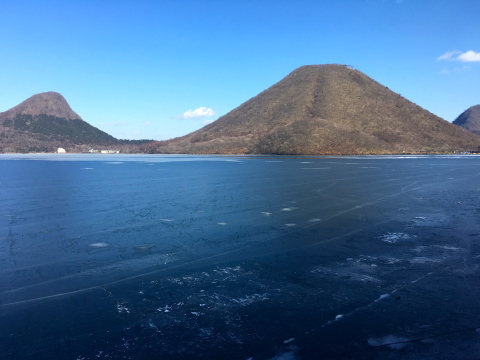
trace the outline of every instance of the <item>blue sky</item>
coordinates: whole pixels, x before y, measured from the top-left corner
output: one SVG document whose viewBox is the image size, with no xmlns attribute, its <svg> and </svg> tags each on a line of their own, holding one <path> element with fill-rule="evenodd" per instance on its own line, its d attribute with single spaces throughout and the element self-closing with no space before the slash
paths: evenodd
<svg viewBox="0 0 480 360">
<path fill-rule="evenodd" d="M 0 111 L 5 111 L 34 94 L 46 91 L 57 91 L 65 97 L 73 109 L 86 121 L 118 138 L 135 139 L 150 138 L 161 140 L 184 135 L 223 115 L 280 80 L 300 65 L 337 63 L 350 65 L 433 113 L 449 121 L 471 106 L 480 103 L 480 0 L 332 0 L 327 1 L 259 0 L 254 1 L 120 0 L 2 0 L 0 6 Z"/>
</svg>

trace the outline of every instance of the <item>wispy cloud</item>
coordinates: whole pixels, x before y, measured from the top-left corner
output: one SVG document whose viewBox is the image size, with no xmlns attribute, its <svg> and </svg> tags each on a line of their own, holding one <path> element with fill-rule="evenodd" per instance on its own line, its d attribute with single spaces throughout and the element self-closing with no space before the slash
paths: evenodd
<svg viewBox="0 0 480 360">
<path fill-rule="evenodd" d="M 215 111 L 213 109 L 205 107 L 201 107 L 194 110 L 188 110 L 181 115 L 180 118 L 185 119 L 192 119 L 206 117 L 214 116 L 215 115 Z"/>
<path fill-rule="evenodd" d="M 449 74 L 453 72 L 461 72 L 469 70 L 469 67 L 465 65 L 461 67 L 455 67 L 452 69 L 448 69 L 446 68 L 442 69 L 441 74 Z"/>
<path fill-rule="evenodd" d="M 457 61 L 464 62 L 480 62 L 480 53 L 470 50 L 465 52 L 457 51 L 449 51 L 437 58 L 437 60 Z"/>
</svg>

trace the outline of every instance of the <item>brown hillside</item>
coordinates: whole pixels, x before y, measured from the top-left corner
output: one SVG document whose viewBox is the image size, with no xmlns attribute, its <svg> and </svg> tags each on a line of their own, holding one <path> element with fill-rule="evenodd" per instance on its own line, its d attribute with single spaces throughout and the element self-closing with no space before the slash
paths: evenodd
<svg viewBox="0 0 480 360">
<path fill-rule="evenodd" d="M 432 114 L 395 93 L 357 70 L 341 65 L 307 65 L 298 68 L 279 82 L 212 123 L 197 131 L 180 138 L 150 144 L 144 147 L 145 152 L 176 153 L 246 153 L 281 154 L 355 154 L 421 152 L 440 152 L 464 149 L 480 146 L 480 138 Z"/>
<path fill-rule="evenodd" d="M 473 133 L 480 135 L 480 105 L 476 105 L 471 107 L 465 111 L 454 120 L 453 124 L 457 125 Z"/>
</svg>

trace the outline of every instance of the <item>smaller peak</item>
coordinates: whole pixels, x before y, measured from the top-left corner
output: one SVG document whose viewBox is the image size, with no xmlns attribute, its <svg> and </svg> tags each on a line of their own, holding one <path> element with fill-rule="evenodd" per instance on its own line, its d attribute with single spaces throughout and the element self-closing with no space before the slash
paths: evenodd
<svg viewBox="0 0 480 360">
<path fill-rule="evenodd" d="M 48 97 L 64 99 L 64 98 L 60 93 L 53 91 L 46 91 L 48 92 L 44 92 L 33 95 L 31 98 L 36 97 Z"/>
<path fill-rule="evenodd" d="M 32 96 L 13 108 L 5 112 L 3 116 L 12 117 L 19 115 L 49 115 L 69 119 L 81 119 L 81 117 L 71 109 L 65 98 L 60 93 L 52 91 L 44 92 Z"/>
<path fill-rule="evenodd" d="M 65 98 L 59 93 L 57 92 L 51 91 L 47 91 L 49 92 L 44 92 L 36 94 L 24 101 L 25 102 L 30 101 L 28 102 L 35 101 L 51 101 L 66 102 Z"/>
</svg>

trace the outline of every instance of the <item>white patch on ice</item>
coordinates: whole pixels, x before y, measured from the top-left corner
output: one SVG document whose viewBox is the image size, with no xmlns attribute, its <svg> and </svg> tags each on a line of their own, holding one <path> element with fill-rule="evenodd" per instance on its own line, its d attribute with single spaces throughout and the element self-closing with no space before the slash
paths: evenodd
<svg viewBox="0 0 480 360">
<path fill-rule="evenodd" d="M 294 207 L 284 207 L 286 208 L 282 208 L 281 211 L 289 211 L 287 212 L 292 211 L 298 208 Z"/>
<path fill-rule="evenodd" d="M 404 233 L 390 233 L 390 232 L 385 235 L 381 236 L 380 239 L 385 242 L 391 243 L 395 243 L 399 241 L 400 240 L 404 240 L 412 238 L 412 236 Z"/>
<path fill-rule="evenodd" d="M 304 170 L 317 170 L 330 169 L 330 167 L 323 167 L 319 168 L 301 168 Z"/>
<path fill-rule="evenodd" d="M 361 281 L 365 281 L 380 282 L 380 280 L 371 276 L 365 275 L 363 273 L 361 280 Z"/>
<path fill-rule="evenodd" d="M 123 164 L 123 162 L 104 162 L 107 164 Z"/>
<path fill-rule="evenodd" d="M 264 301 L 269 299 L 267 295 L 268 294 L 254 294 L 252 295 L 247 295 L 243 298 L 238 298 L 236 299 L 232 298 L 231 301 L 242 306 L 246 306 L 253 303 L 261 301 Z"/>
<path fill-rule="evenodd" d="M 261 212 L 263 215 L 268 216 L 272 215 L 272 213 L 268 212 Z"/>
<path fill-rule="evenodd" d="M 399 262 L 403 260 L 401 260 L 396 258 L 386 258 L 386 263 L 389 264 L 394 264 Z"/>
<path fill-rule="evenodd" d="M 288 223 L 286 224 L 285 225 L 285 226 L 290 227 L 296 226 L 296 224 L 292 223 Z"/>
<path fill-rule="evenodd" d="M 335 319 L 335 320 L 339 320 L 339 319 L 343 318 L 344 315 L 342 314 L 340 314 L 336 316 Z"/>
<path fill-rule="evenodd" d="M 217 224 L 217 225 L 221 226 L 225 226 L 228 224 L 224 222 L 220 222 L 218 223 Z"/>
<path fill-rule="evenodd" d="M 173 308 L 171 306 L 167 305 L 164 306 L 166 307 L 162 307 L 155 309 L 159 312 L 163 312 L 166 313 L 171 312 L 169 311 Z"/>
<path fill-rule="evenodd" d="M 418 264 L 423 264 L 429 262 L 441 262 L 441 259 L 436 259 L 424 257 L 416 257 L 409 260 L 411 263 Z"/>
<path fill-rule="evenodd" d="M 379 298 L 374 301 L 377 302 L 384 299 L 389 297 L 391 295 L 387 294 L 381 294 Z"/>
<path fill-rule="evenodd" d="M 371 338 L 367 339 L 368 344 L 371 346 L 375 347 L 382 346 L 387 346 L 391 348 L 392 349 L 400 349 L 406 346 L 406 344 L 401 342 L 403 342 L 411 340 L 407 338 L 399 337 L 392 335 L 388 335 L 382 338 Z"/>
<path fill-rule="evenodd" d="M 93 168 L 83 168 L 81 169 L 88 170 L 95 169 Z"/>
<path fill-rule="evenodd" d="M 303 164 L 312 163 L 312 162 L 305 161 L 303 162 L 299 162 Z"/>
<path fill-rule="evenodd" d="M 295 340 L 295 338 L 290 338 L 286 340 L 285 339 L 284 344 L 285 344 L 289 343 Z"/>
<path fill-rule="evenodd" d="M 313 219 L 309 219 L 308 222 L 317 222 L 321 220 L 320 218 L 311 218 Z"/>
<path fill-rule="evenodd" d="M 198 316 L 202 313 L 198 312 L 192 312 L 190 313 L 196 316 Z"/>
<path fill-rule="evenodd" d="M 117 304 L 117 311 L 120 313 L 128 313 L 129 315 L 130 311 L 127 307 L 122 304 Z"/>
<path fill-rule="evenodd" d="M 91 247 L 100 248 L 109 246 L 109 244 L 107 243 L 101 242 L 97 242 L 99 243 L 92 243 L 88 245 Z"/>
<path fill-rule="evenodd" d="M 448 250 L 456 251 L 461 250 L 460 248 L 451 246 L 447 246 L 435 245 L 435 247 L 443 249 Z"/>
<path fill-rule="evenodd" d="M 158 329 L 156 325 L 150 320 L 148 324 L 151 329 L 156 329 L 154 330 L 158 331 Z"/>
<path fill-rule="evenodd" d="M 158 219 L 161 221 L 167 222 L 171 222 L 175 220 L 169 219 Z"/>
</svg>

